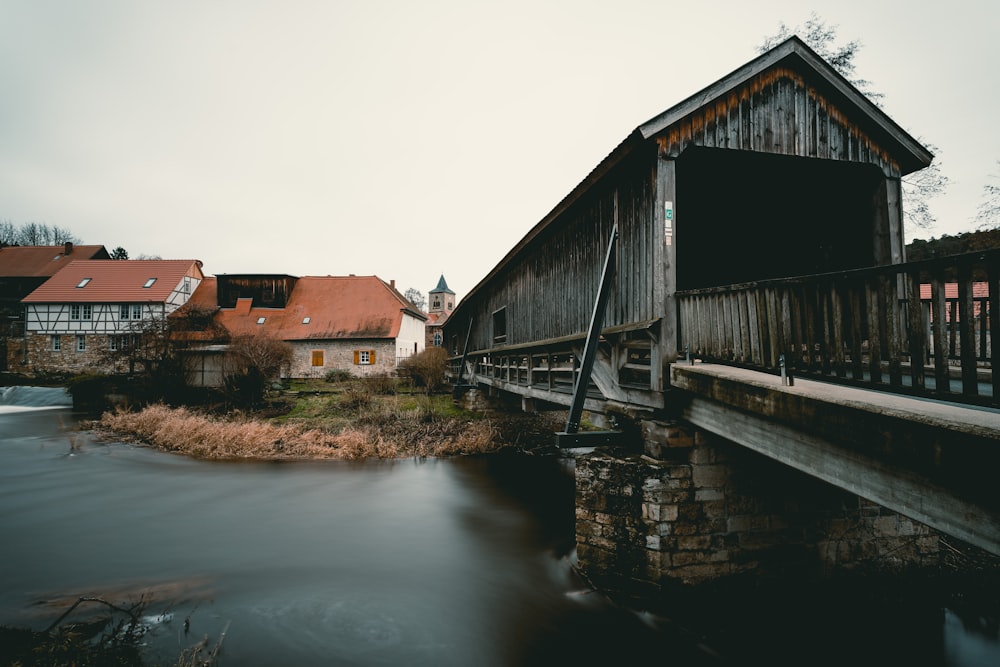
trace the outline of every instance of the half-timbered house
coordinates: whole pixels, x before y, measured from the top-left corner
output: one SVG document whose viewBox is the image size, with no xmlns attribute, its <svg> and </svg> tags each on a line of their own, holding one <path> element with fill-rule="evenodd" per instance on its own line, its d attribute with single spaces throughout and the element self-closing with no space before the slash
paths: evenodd
<svg viewBox="0 0 1000 667">
<path fill-rule="evenodd" d="M 103 260 L 73 261 L 23 299 L 25 329 L 22 354 L 12 369 L 29 373 L 79 373 L 85 371 L 110 371 L 110 354 L 132 344 L 136 335 L 151 323 L 162 322 L 172 312 L 186 303 L 204 278 L 200 260 Z"/>
</svg>

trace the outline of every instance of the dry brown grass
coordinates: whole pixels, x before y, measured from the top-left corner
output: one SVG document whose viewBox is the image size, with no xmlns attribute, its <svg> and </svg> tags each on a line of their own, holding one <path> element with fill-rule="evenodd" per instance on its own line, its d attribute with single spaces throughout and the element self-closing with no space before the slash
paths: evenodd
<svg viewBox="0 0 1000 667">
<path fill-rule="evenodd" d="M 496 426 L 486 419 L 466 420 L 455 418 L 430 419 L 418 410 L 407 412 L 375 411 L 336 431 L 298 424 L 275 424 L 246 417 L 213 417 L 182 408 L 152 405 L 138 412 L 119 411 L 105 413 L 94 428 L 106 436 L 127 439 L 148 444 L 156 448 L 206 459 L 335 459 L 352 460 L 417 456 L 443 456 L 495 452 L 505 447 L 504 439 Z"/>
</svg>

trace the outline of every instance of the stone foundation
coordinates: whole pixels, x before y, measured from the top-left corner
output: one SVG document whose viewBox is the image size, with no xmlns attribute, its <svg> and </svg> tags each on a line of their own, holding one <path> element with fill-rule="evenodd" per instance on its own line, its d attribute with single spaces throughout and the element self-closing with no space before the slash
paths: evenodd
<svg viewBox="0 0 1000 667">
<path fill-rule="evenodd" d="M 897 569 L 938 564 L 938 535 L 928 527 L 720 438 L 679 422 L 642 422 L 646 454 L 622 455 L 602 449 L 576 459 L 576 514 L 577 552 L 580 569 L 604 590 L 645 597 L 651 591 L 678 584 L 695 585 L 748 573 L 766 576 L 820 576 L 847 569 Z"/>
</svg>

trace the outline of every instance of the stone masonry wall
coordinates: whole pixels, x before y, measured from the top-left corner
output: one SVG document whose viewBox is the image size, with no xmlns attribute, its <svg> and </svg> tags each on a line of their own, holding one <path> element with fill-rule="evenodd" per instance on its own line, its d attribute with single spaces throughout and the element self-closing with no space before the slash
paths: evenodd
<svg viewBox="0 0 1000 667">
<path fill-rule="evenodd" d="M 338 341 L 320 340 L 293 343 L 293 357 L 290 367 L 288 377 L 299 378 L 321 378 L 332 369 L 341 369 L 359 377 L 381 373 L 392 374 L 396 371 L 395 341 Z M 356 350 L 375 350 L 375 364 L 359 365 L 354 363 L 354 354 Z M 312 366 L 312 350 L 322 350 L 324 354 L 324 366 Z"/>
<path fill-rule="evenodd" d="M 86 334 L 86 350 L 76 350 L 76 334 L 61 335 L 61 351 L 52 350 L 52 336 L 46 335 L 29 335 L 26 341 L 17 341 L 8 346 L 8 368 L 13 372 L 32 374 L 46 373 L 69 374 L 113 372 L 114 368 L 105 360 L 110 346 L 109 336 L 101 334 Z"/>
<path fill-rule="evenodd" d="M 577 554 L 580 568 L 603 588 L 628 595 L 648 595 L 649 590 L 677 584 L 693 585 L 751 572 L 764 576 L 807 575 L 822 576 L 838 569 L 894 569 L 938 563 L 938 536 L 930 528 L 739 446 L 682 423 L 643 422 L 647 455 L 619 456 L 601 449 L 576 460 L 577 508 Z"/>
</svg>

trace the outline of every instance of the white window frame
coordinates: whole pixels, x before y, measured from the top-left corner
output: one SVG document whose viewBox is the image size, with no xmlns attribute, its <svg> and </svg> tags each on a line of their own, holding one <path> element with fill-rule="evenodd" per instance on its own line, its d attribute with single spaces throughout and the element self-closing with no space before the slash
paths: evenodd
<svg viewBox="0 0 1000 667">
<path fill-rule="evenodd" d="M 132 304 L 132 315 L 131 319 L 136 320 L 142 320 L 142 304 Z"/>
<path fill-rule="evenodd" d="M 359 350 L 358 361 L 358 365 L 371 365 L 370 356 L 370 350 Z"/>
<path fill-rule="evenodd" d="M 130 319 L 131 308 L 130 304 L 120 304 L 119 311 L 119 319 L 123 321 Z"/>
<path fill-rule="evenodd" d="M 92 320 L 93 309 L 91 304 L 81 304 L 81 320 L 88 321 Z"/>
<path fill-rule="evenodd" d="M 76 351 L 81 352 L 86 351 L 86 336 L 79 333 L 76 337 Z"/>
<path fill-rule="evenodd" d="M 61 347 L 61 336 L 57 334 L 51 336 L 51 350 L 55 352 L 61 352 L 62 348 Z"/>
<path fill-rule="evenodd" d="M 70 321 L 79 321 L 81 318 L 81 309 L 80 304 L 70 304 Z"/>
</svg>

